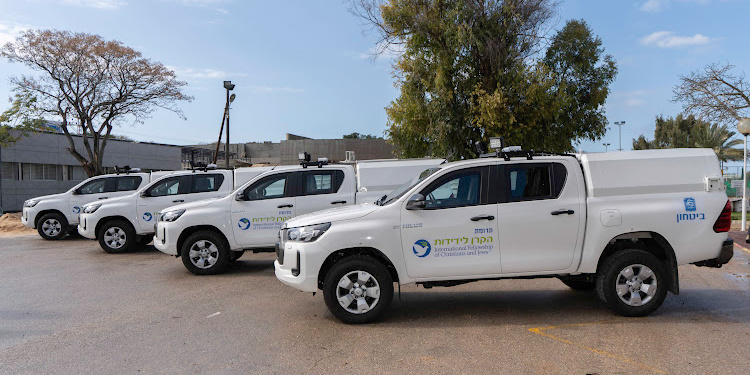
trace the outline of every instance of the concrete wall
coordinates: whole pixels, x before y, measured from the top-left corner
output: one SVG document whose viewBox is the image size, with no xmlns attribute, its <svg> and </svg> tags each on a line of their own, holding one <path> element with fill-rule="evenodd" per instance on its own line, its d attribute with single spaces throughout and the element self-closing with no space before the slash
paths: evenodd
<svg viewBox="0 0 750 375">
<path fill-rule="evenodd" d="M 181 169 L 181 150 L 179 146 L 109 140 L 106 146 L 103 163 L 104 167 L 124 166 L 128 165 L 134 168 L 168 170 L 176 170 Z M 22 164 L 26 163 L 43 164 L 51 164 L 67 166 L 80 166 L 79 162 L 66 150 L 69 145 L 67 138 L 63 134 L 45 133 L 33 133 L 27 137 L 23 137 L 14 144 L 2 148 L 0 158 L 2 162 Z M 22 205 L 25 200 L 33 197 L 64 192 L 81 181 L 69 181 L 65 170 L 63 181 L 47 180 L 2 180 L 2 210 L 7 211 L 17 211 L 22 209 Z M 86 152 L 81 137 L 74 137 L 74 142 L 78 151 L 85 156 Z"/>
<path fill-rule="evenodd" d="M 281 165 L 292 165 L 298 163 L 298 153 L 306 151 L 311 155 L 314 160 L 320 157 L 325 157 L 332 161 L 338 161 L 345 160 L 345 151 L 354 151 L 357 160 L 385 159 L 393 158 L 393 147 L 382 139 L 328 139 L 330 140 L 321 139 L 319 140 L 287 140 L 281 141 Z"/>
</svg>

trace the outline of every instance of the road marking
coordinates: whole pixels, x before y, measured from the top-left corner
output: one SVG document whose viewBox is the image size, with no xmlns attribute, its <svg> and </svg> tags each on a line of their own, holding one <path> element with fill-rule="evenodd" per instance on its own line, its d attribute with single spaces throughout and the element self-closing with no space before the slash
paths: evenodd
<svg viewBox="0 0 750 375">
<path fill-rule="evenodd" d="M 739 249 L 745 252 L 750 253 L 750 250 L 736 243 L 735 242 L 734 246 Z"/>
<path fill-rule="evenodd" d="M 611 358 L 634 365 L 649 371 L 660 374 L 667 374 L 667 372 L 635 361 L 620 355 L 608 352 L 581 344 L 556 336 L 550 334 L 543 331 L 567 327 L 576 326 L 595 325 L 605 323 L 605 321 L 600 322 L 582 323 L 553 326 L 530 328 L 529 331 L 539 335 L 544 336 L 563 343 L 569 344 L 594 353 L 604 355 Z"/>
<path fill-rule="evenodd" d="M 209 318 L 220 315 L 220 312 L 216 312 L 216 313 L 210 315 L 205 318 Z"/>
</svg>

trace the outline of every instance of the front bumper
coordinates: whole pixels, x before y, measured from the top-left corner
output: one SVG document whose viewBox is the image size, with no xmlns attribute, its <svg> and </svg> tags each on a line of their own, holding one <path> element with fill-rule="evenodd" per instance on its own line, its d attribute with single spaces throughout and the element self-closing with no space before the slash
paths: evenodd
<svg viewBox="0 0 750 375">
<path fill-rule="evenodd" d="M 283 283 L 296 289 L 306 292 L 318 292 L 318 275 L 321 267 L 329 252 L 316 242 L 309 243 L 287 242 L 284 244 L 283 259 L 283 264 L 280 264 L 278 258 L 274 263 L 276 277 Z"/>
<path fill-rule="evenodd" d="M 710 259 L 694 263 L 695 265 L 703 267 L 708 267 L 719 268 L 723 265 L 728 263 L 732 259 L 734 252 L 734 241 L 731 239 L 726 239 L 722 244 L 718 257 L 714 259 Z"/>
<path fill-rule="evenodd" d="M 34 220 L 37 214 L 37 211 L 32 208 L 28 207 L 24 207 L 22 211 L 22 215 L 21 220 L 22 224 L 27 227 L 32 229 L 36 229 Z"/>
<path fill-rule="evenodd" d="M 81 213 L 79 216 L 79 223 L 77 227 L 78 233 L 82 236 L 89 239 L 96 239 L 96 225 L 98 222 L 98 220 L 89 214 L 85 214 Z"/>
<path fill-rule="evenodd" d="M 176 256 L 178 255 L 177 243 L 181 230 L 173 225 L 169 225 L 170 223 L 164 221 L 155 223 L 154 229 L 155 231 L 153 239 L 153 243 L 156 249 L 166 254 Z"/>
</svg>

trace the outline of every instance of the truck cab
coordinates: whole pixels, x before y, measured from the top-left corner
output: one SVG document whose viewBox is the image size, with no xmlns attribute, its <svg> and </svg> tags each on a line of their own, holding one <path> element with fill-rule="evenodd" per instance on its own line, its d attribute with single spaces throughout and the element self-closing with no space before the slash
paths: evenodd
<svg viewBox="0 0 750 375">
<path fill-rule="evenodd" d="M 117 168 L 119 173 L 92 177 L 80 183 L 64 193 L 33 198 L 24 202 L 21 221 L 26 227 L 37 229 L 40 236 L 47 240 L 55 240 L 63 238 L 70 230 L 74 230 L 78 223 L 78 218 L 83 206 L 93 202 L 101 202 L 131 194 L 149 183 L 150 173 L 141 173 L 139 169 Z"/>
<path fill-rule="evenodd" d="M 84 237 L 98 240 L 103 250 L 112 253 L 127 251 L 139 242 L 149 242 L 154 230 L 157 215 L 161 210 L 174 205 L 208 199 L 220 198 L 229 194 L 233 186 L 233 173 L 229 170 L 206 169 L 171 172 L 157 178 L 146 186 L 129 195 L 104 202 L 99 201 L 86 204 L 81 210 L 78 231 Z"/>
</svg>

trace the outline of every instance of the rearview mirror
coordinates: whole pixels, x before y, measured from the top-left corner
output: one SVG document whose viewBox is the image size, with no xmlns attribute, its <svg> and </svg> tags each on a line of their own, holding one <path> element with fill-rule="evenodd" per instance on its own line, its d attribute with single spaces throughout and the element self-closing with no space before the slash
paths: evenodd
<svg viewBox="0 0 750 375">
<path fill-rule="evenodd" d="M 246 199 L 244 190 L 239 190 L 235 195 L 235 200 L 238 201 L 245 201 Z"/>
<path fill-rule="evenodd" d="M 144 191 L 140 193 L 140 197 L 145 198 L 145 197 L 149 197 L 151 195 L 149 195 L 147 190 Z"/>
<path fill-rule="evenodd" d="M 409 210 L 419 210 L 424 209 L 426 205 L 425 196 L 421 194 L 413 194 L 409 199 L 406 204 L 406 209 Z"/>
</svg>

